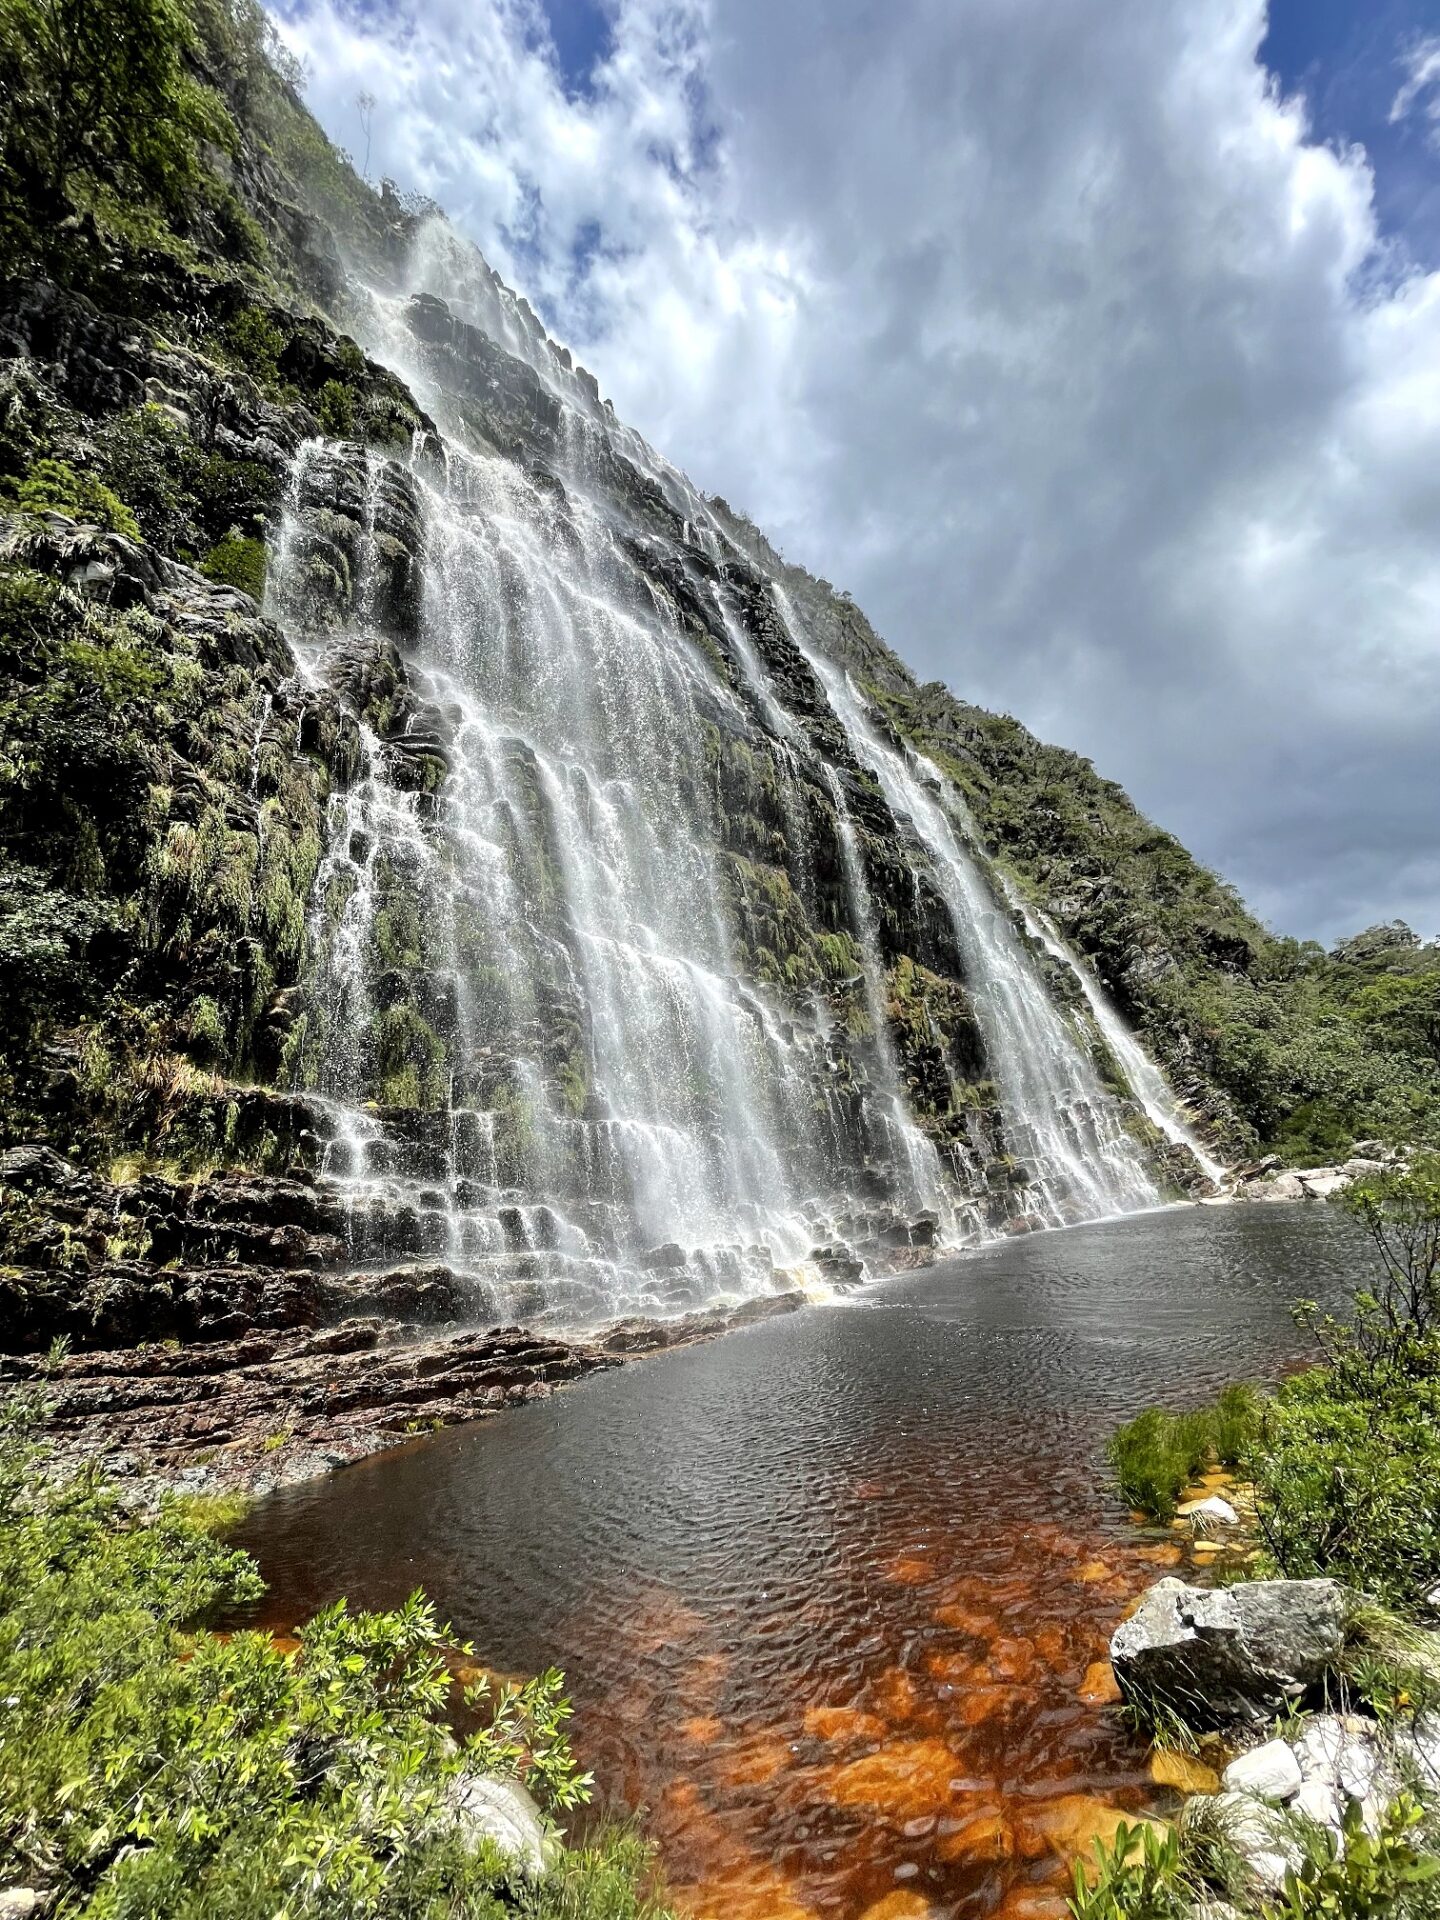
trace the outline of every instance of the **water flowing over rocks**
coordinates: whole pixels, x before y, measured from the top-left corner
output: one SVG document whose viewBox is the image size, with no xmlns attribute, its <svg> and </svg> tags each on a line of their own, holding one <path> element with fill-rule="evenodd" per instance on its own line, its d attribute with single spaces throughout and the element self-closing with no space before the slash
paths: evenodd
<svg viewBox="0 0 1440 1920">
<path fill-rule="evenodd" d="M 850 613 L 618 422 L 594 381 L 444 223 L 386 208 L 370 261 L 349 270 L 279 192 L 262 156 L 246 178 L 306 287 L 344 313 L 349 335 L 225 279 L 205 293 L 157 258 L 135 301 L 177 324 L 162 329 L 40 280 L 14 282 L 0 300 L 1 376 L 14 418 L 45 417 L 82 466 L 94 437 L 124 427 L 190 487 L 161 546 L 54 511 L 0 515 L 0 560 L 110 623 L 161 688 L 101 868 L 124 908 L 76 920 L 87 972 L 70 1020 L 32 1067 L 0 1215 L 5 1350 L 31 1360 L 63 1336 L 71 1401 L 139 1437 L 144 1416 L 78 1373 L 149 1342 L 139 1381 L 168 1378 L 176 1433 L 247 1432 L 321 1363 L 448 1421 L 479 1402 L 485 1334 L 451 1395 L 414 1385 L 431 1330 L 526 1325 L 578 1355 L 600 1327 L 784 1309 L 983 1241 L 1210 1193 L 1217 1170 L 1185 1110 L 1064 934 L 996 875 L 957 782 L 907 742 L 851 654 Z M 127 1009 L 101 1048 L 87 1009 Z M 194 1364 L 151 1366 L 155 1343 L 177 1342 Z M 252 373 L 237 343 L 259 339 L 269 360 Z M 239 587 L 216 557 L 243 548 Z"/>
</svg>

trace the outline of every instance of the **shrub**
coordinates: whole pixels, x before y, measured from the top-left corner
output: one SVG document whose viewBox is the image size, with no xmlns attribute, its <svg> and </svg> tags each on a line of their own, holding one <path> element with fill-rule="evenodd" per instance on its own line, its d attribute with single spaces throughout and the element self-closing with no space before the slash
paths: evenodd
<svg viewBox="0 0 1440 1920">
<path fill-rule="evenodd" d="M 110 488 L 90 474 L 81 473 L 59 459 L 43 458 L 34 464 L 15 490 L 16 501 L 23 510 L 38 513 L 51 510 L 138 539 L 141 530 L 133 512 Z"/>
<path fill-rule="evenodd" d="M 227 321 L 222 334 L 223 345 L 229 357 L 240 367 L 254 376 L 263 386 L 272 387 L 279 382 L 278 359 L 286 344 L 284 332 L 260 307 L 246 307 Z"/>
<path fill-rule="evenodd" d="M 1072 1868 L 1073 1892 L 1068 1903 L 1073 1920 L 1182 1920 L 1191 1910 L 1196 1891 L 1184 1869 L 1180 1838 L 1173 1829 L 1160 1835 L 1150 1826 L 1131 1828 L 1122 1822 L 1109 1847 L 1097 1839 L 1092 1861 L 1077 1860 Z"/>
<path fill-rule="evenodd" d="M 138 1523 L 91 1472 L 58 1485 L 31 1435 L 40 1410 L 33 1399 L 0 1410 L 0 1693 L 6 1701 L 6 1764 L 0 1768 L 0 1883 L 48 1885 L 61 1912 L 88 1920 L 272 1920 L 414 1920 L 441 1914 L 503 1920 L 517 1908 L 537 1920 L 593 1915 L 619 1920 L 663 1919 L 645 1893 L 651 1856 L 631 1832 L 604 1833 L 522 1894 L 492 1846 L 469 1843 L 443 1815 L 445 1783 L 470 1764 L 522 1778 L 550 1808 L 588 1797 L 561 1730 L 567 1710 L 556 1673 L 503 1695 L 488 1727 L 458 1747 L 442 1722 L 450 1692 L 448 1635 L 419 1594 L 391 1614 L 352 1613 L 342 1600 L 303 1628 L 293 1656 L 254 1631 L 222 1638 L 197 1630 L 199 1621 L 262 1590 L 253 1561 L 211 1537 L 197 1515 L 172 1502 L 153 1521 Z"/>
<path fill-rule="evenodd" d="M 1277 1569 L 1288 1577 L 1332 1575 L 1381 1598 L 1411 1606 L 1440 1579 L 1440 1380 L 1419 1381 L 1381 1396 L 1357 1397 L 1343 1390 L 1332 1372 L 1322 1367 L 1286 1382 L 1267 1409 L 1252 1464 L 1262 1539 Z"/>
<path fill-rule="evenodd" d="M 353 437 L 355 422 L 355 401 L 353 391 L 338 380 L 330 379 L 325 382 L 320 392 L 317 408 L 317 416 L 322 432 L 331 438 L 342 439 Z"/>
<path fill-rule="evenodd" d="M 1419 1851 L 1414 1840 L 1425 1815 L 1412 1797 L 1401 1794 L 1380 1816 L 1376 1832 L 1367 1831 L 1363 1802 L 1353 1798 L 1347 1804 L 1342 1838 L 1338 1839 L 1326 1829 L 1317 1827 L 1305 1835 L 1305 1857 L 1299 1867 L 1287 1870 L 1280 1902 L 1269 1910 L 1271 1920 L 1371 1920 L 1372 1916 L 1403 1914 L 1407 1897 L 1440 1877 L 1440 1857 Z"/>
<path fill-rule="evenodd" d="M 202 572 L 211 580 L 239 588 L 258 603 L 263 599 L 267 572 L 267 555 L 264 540 L 229 533 L 211 549 L 202 566 Z"/>
</svg>

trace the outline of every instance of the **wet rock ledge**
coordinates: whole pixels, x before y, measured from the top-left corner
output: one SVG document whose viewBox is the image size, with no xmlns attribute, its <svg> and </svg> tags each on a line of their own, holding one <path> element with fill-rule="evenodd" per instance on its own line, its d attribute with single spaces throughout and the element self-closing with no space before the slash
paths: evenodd
<svg viewBox="0 0 1440 1920">
<path fill-rule="evenodd" d="M 319 1474 L 429 1431 L 538 1399 L 590 1373 L 795 1309 L 804 1297 L 790 1292 L 671 1321 L 621 1321 L 589 1339 L 555 1337 L 513 1326 L 468 1326 L 466 1286 L 443 1264 L 414 1261 L 382 1269 L 346 1269 L 340 1212 L 329 1195 L 307 1178 L 220 1174 L 180 1182 L 151 1174 L 118 1186 L 79 1169 L 47 1147 L 27 1145 L 0 1155 L 5 1264 L 0 1265 L 0 1387 L 46 1382 L 54 1405 L 50 1429 L 63 1461 L 102 1460 L 108 1471 L 201 1492 L 265 1491 Z"/>
</svg>

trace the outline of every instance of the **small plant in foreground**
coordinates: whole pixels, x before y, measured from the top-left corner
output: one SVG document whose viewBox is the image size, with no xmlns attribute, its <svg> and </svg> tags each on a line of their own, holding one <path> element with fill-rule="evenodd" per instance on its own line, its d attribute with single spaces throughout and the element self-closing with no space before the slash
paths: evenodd
<svg viewBox="0 0 1440 1920">
<path fill-rule="evenodd" d="M 0 1875 L 0 1885 L 38 1886 L 72 1920 L 412 1920 L 666 1920 L 652 1893 L 650 1853 L 631 1831 L 605 1832 L 558 1858 L 542 1879 L 520 1886 L 506 1858 L 455 1820 L 446 1788 L 466 1768 L 503 1772 L 530 1786 L 545 1809 L 569 1808 L 589 1797 L 564 1735 L 569 1709 L 554 1671 L 491 1702 L 477 1689 L 471 1707 L 494 1706 L 480 1732 L 458 1745 L 444 1723 L 455 1642 L 419 1594 L 391 1613 L 357 1613 L 340 1601 L 300 1629 L 298 1648 L 283 1652 L 265 1633 L 208 1634 L 202 1621 L 262 1591 L 254 1562 L 199 1529 L 193 1511 L 171 1502 L 151 1522 L 137 1522 L 93 1473 L 59 1483 L 35 1434 L 45 1406 L 40 1392 L 0 1404 Z"/>
<path fill-rule="evenodd" d="M 1267 1920 L 1375 1920 L 1404 1913 L 1406 1898 L 1440 1877 L 1440 1857 L 1421 1852 L 1414 1843 L 1424 1812 L 1415 1799 L 1403 1794 L 1385 1811 L 1374 1834 L 1367 1831 L 1362 1803 L 1353 1798 L 1348 1802 L 1341 1839 L 1317 1825 L 1306 1835 L 1306 1854 L 1300 1865 L 1287 1871 L 1279 1904 L 1267 1908 Z"/>
<path fill-rule="evenodd" d="M 1133 1827 L 1121 1822 L 1109 1847 L 1097 1839 L 1091 1861 L 1077 1860 L 1072 1868 L 1073 1890 L 1068 1903 L 1073 1920 L 1180 1920 L 1189 1910 L 1194 1892 L 1185 1873 L 1179 1835 L 1172 1829 L 1160 1833 L 1147 1824 Z"/>
</svg>

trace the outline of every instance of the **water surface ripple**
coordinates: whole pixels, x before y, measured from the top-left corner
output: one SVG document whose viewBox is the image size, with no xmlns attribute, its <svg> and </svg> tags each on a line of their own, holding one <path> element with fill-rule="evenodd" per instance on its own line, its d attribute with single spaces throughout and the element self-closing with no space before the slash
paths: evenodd
<svg viewBox="0 0 1440 1920">
<path fill-rule="evenodd" d="M 1364 1243 L 1342 1215 L 1318 1205 L 1182 1209 L 1021 1239 L 708 1344 L 643 1361 L 504 1418 L 436 1436 L 258 1507 L 243 1533 L 273 1586 L 262 1617 L 286 1626 L 343 1591 L 361 1604 L 390 1605 L 420 1584 L 491 1665 L 514 1671 L 564 1666 L 577 1705 L 581 1753 L 611 1797 L 645 1807 L 673 1890 L 701 1916 L 913 1920 L 1002 1912 L 1009 1920 L 1060 1911 L 1065 1854 L 1093 1826 L 1096 1799 L 1127 1809 L 1155 1803 L 1143 1752 L 1112 1709 L 1086 1700 L 1087 1675 L 1129 1599 L 1174 1556 L 1164 1539 L 1140 1534 L 1105 1489 L 1099 1451 L 1112 1426 L 1151 1399 L 1193 1400 L 1236 1377 L 1272 1375 L 1305 1352 L 1287 1313 L 1296 1296 L 1336 1301 L 1365 1274 Z"/>
</svg>

